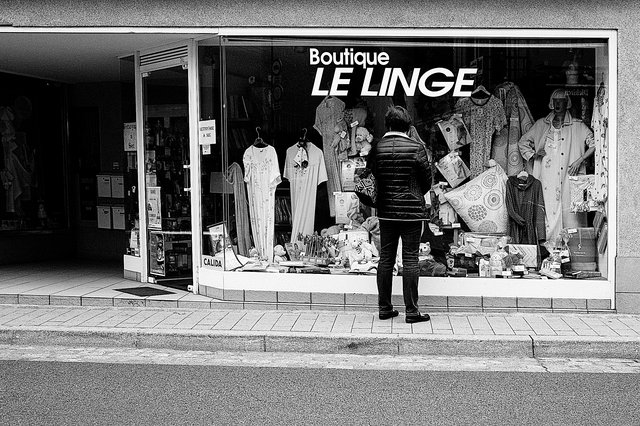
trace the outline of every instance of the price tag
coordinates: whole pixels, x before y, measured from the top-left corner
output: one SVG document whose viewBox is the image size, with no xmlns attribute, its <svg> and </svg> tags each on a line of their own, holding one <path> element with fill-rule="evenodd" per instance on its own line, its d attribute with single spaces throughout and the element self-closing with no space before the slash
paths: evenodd
<svg viewBox="0 0 640 426">
<path fill-rule="evenodd" d="M 346 131 L 342 131 L 340 134 L 341 139 L 342 138 L 345 138 L 346 134 L 347 135 Z"/>
<path fill-rule="evenodd" d="M 461 228 L 461 224 L 459 223 L 453 223 L 451 224 L 452 228 Z"/>
<path fill-rule="evenodd" d="M 355 121 L 350 124 L 350 128 L 351 126 L 352 128 L 357 126 L 359 123 L 359 121 L 355 120 L 357 121 Z"/>
<path fill-rule="evenodd" d="M 202 145 L 202 155 L 210 155 L 211 153 L 211 145 Z"/>
<path fill-rule="evenodd" d="M 569 234 L 573 234 L 578 232 L 578 230 L 574 228 L 569 228 L 571 229 L 567 229 L 567 231 Z"/>
</svg>

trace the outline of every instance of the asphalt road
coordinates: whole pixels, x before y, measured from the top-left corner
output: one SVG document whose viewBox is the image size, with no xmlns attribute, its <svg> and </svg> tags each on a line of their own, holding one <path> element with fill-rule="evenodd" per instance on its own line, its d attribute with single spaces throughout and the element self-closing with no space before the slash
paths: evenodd
<svg viewBox="0 0 640 426">
<path fill-rule="evenodd" d="M 517 424 L 640 425 L 640 380 L 637 374 L 405 371 L 385 370 L 352 370 L 340 369 L 209 366 L 8 361 L 0 361 L 0 405 L 2 424 L 356 424 Z"/>
</svg>

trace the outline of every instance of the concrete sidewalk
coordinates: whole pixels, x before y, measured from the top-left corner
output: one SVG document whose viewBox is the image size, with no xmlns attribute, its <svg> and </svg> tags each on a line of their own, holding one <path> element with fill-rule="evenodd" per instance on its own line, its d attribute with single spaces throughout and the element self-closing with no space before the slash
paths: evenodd
<svg viewBox="0 0 640 426">
<path fill-rule="evenodd" d="M 430 322 L 410 325 L 405 323 L 403 314 L 391 320 L 381 321 L 374 312 L 218 310 L 214 309 L 175 309 L 140 307 L 88 307 L 33 305 L 0 305 L 0 344 L 154 348 L 225 351 L 297 352 L 453 356 L 483 356 L 598 358 L 617 358 L 640 359 L 640 316 L 609 314 L 499 313 L 434 313 Z"/>
</svg>

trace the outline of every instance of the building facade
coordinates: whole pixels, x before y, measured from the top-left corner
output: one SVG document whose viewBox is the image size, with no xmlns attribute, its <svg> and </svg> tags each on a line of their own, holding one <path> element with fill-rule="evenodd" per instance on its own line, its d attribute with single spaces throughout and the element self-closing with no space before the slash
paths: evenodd
<svg viewBox="0 0 640 426">
<path fill-rule="evenodd" d="M 375 306 L 375 287 L 368 256 L 375 256 L 375 212 L 353 201 L 354 170 L 361 168 L 369 145 L 384 135 L 382 115 L 389 104 L 406 106 L 434 161 L 432 194 L 425 201 L 434 215 L 424 236 L 425 276 L 419 290 L 435 306 L 464 309 L 519 308 L 639 311 L 640 285 L 635 279 L 637 233 L 633 106 L 638 100 L 633 63 L 640 53 L 634 41 L 636 7 L 632 3 L 563 5 L 545 2 L 521 4 L 429 3 L 318 5 L 307 8 L 283 3 L 184 4 L 120 5 L 121 9 L 98 9 L 83 2 L 53 2 L 38 7 L 10 2 L 2 14 L 5 80 L 6 90 L 6 141 L 28 136 L 30 155 L 16 154 L 16 165 L 32 164 L 19 195 L 5 197 L 1 245 L 5 262 L 75 254 L 122 259 L 126 276 L 146 281 L 191 280 L 194 291 L 232 302 L 301 305 Z M 524 205 L 507 187 L 519 182 L 538 180 L 543 220 L 535 236 L 518 231 L 514 213 Z M 555 266 L 541 262 L 566 243 L 572 269 L 562 270 L 562 250 L 556 253 L 562 278 L 555 280 Z M 561 126 L 552 126 L 553 97 L 566 99 L 568 111 Z M 120 68 L 116 78 L 88 70 L 102 58 Z M 497 251 L 509 253 L 520 267 L 490 264 Z M 572 174 L 592 176 L 600 190 L 578 192 L 587 178 L 569 179 Z M 11 191 L 18 189 L 17 172 L 12 168 Z M 531 158 L 543 146 L 544 156 Z"/>
</svg>

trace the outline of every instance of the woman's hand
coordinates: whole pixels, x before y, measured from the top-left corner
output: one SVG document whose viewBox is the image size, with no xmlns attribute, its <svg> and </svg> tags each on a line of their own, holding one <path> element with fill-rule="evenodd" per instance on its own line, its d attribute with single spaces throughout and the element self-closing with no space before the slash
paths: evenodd
<svg viewBox="0 0 640 426">
<path fill-rule="evenodd" d="M 572 176 L 577 174 L 583 161 L 582 157 L 579 158 L 569 166 L 568 173 Z"/>
</svg>

